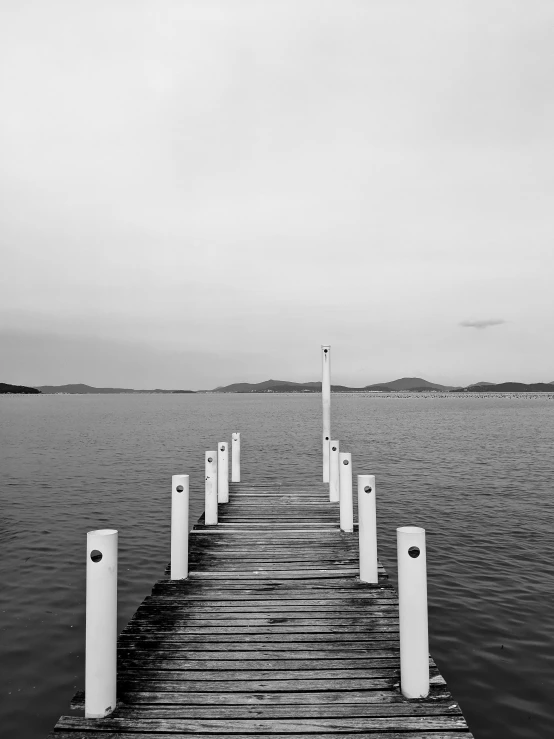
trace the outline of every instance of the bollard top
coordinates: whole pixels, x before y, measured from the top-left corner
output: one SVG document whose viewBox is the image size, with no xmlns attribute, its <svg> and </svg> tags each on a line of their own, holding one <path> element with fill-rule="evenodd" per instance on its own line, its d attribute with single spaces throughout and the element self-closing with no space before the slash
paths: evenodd
<svg viewBox="0 0 554 739">
<path fill-rule="evenodd" d="M 87 537 L 94 535 L 95 536 L 109 536 L 118 534 L 118 530 L 110 529 L 104 529 L 100 530 L 96 530 L 87 532 Z"/>
<path fill-rule="evenodd" d="M 425 534 L 425 529 L 420 527 L 412 526 L 406 526 L 402 527 L 399 527 L 396 529 L 398 534 Z"/>
</svg>

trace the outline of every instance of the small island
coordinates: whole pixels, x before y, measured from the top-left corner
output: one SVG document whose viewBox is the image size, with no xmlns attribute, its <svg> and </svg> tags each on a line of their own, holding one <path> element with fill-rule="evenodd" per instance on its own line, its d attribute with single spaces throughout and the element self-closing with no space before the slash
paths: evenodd
<svg viewBox="0 0 554 739">
<path fill-rule="evenodd" d="M 41 391 L 35 388 L 23 386 L 4 383 L 0 383 L 0 394 L 41 394 Z"/>
</svg>

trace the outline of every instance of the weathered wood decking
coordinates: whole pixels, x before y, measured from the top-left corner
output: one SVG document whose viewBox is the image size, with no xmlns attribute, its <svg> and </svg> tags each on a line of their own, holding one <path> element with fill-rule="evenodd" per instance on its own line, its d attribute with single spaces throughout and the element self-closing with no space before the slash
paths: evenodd
<svg viewBox="0 0 554 739">
<path fill-rule="evenodd" d="M 113 714 L 103 720 L 62 716 L 51 735 L 52 739 L 107 738 L 123 735 L 128 739 L 204 734 L 216 739 L 233 735 L 235 739 L 315 736 L 401 739 L 472 739 L 467 724 L 431 659 L 431 694 L 426 700 L 408 701 L 399 692 L 398 600 L 382 567 L 378 586 L 358 582 L 358 536 L 339 532 L 337 504 L 329 504 L 326 486 L 282 489 L 279 485 L 231 484 L 230 503 L 219 506 L 219 526 L 205 528 L 202 517 L 190 536 L 190 578 L 185 581 L 159 580 L 120 636 L 118 664 L 118 704 Z M 83 695 L 74 698 L 74 705 L 83 705 Z"/>
</svg>

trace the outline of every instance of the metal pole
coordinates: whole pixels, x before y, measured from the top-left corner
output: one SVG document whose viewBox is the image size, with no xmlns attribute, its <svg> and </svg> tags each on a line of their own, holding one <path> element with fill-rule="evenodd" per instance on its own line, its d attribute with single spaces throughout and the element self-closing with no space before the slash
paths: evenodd
<svg viewBox="0 0 554 739">
<path fill-rule="evenodd" d="M 86 608 L 85 697 L 85 718 L 100 718 L 109 715 L 116 707 L 117 610 L 117 575 L 118 553 L 118 530 L 105 529 L 87 532 Z"/>
<path fill-rule="evenodd" d="M 407 698 L 423 698 L 429 694 L 429 654 L 428 631 L 427 593 L 425 532 L 423 528 L 408 526 L 397 528 L 398 585 L 399 601 L 400 644 L 401 692 Z"/>
<path fill-rule="evenodd" d="M 218 442 L 218 455 L 217 462 L 218 480 L 217 484 L 218 494 L 218 503 L 227 503 L 229 500 L 229 471 L 228 448 L 227 442 Z"/>
<path fill-rule="evenodd" d="M 188 547 L 189 525 L 189 475 L 172 475 L 172 497 L 171 520 L 171 553 L 170 576 L 171 580 L 187 579 L 188 575 Z"/>
<path fill-rule="evenodd" d="M 376 499 L 375 476 L 371 475 L 358 475 L 358 514 L 359 536 L 359 552 L 360 578 L 361 582 L 378 583 L 377 535 L 376 524 Z"/>
<path fill-rule="evenodd" d="M 322 391 L 323 423 L 322 445 L 323 453 L 323 482 L 328 483 L 330 478 L 329 463 L 329 445 L 331 432 L 330 427 L 330 355 L 330 345 L 322 345 Z"/>
<path fill-rule="evenodd" d="M 330 502 L 339 502 L 340 498 L 339 471 L 339 451 L 340 449 L 339 440 L 331 440 L 330 444 L 329 461 L 329 494 Z"/>
<path fill-rule="evenodd" d="M 340 499 L 339 503 L 340 511 L 340 529 L 346 532 L 353 532 L 353 509 L 352 486 L 352 474 L 351 453 L 339 453 L 339 491 Z"/>
<path fill-rule="evenodd" d="M 232 434 L 232 471 L 231 482 L 240 482 L 240 433 L 236 432 Z"/>
<path fill-rule="evenodd" d="M 205 525 L 218 525 L 218 504 L 217 481 L 217 451 L 205 451 Z"/>
</svg>

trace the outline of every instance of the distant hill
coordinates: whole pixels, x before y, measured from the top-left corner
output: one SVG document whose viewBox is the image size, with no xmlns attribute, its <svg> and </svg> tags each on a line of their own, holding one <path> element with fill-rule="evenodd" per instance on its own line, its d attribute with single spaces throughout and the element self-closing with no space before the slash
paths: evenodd
<svg viewBox="0 0 554 739">
<path fill-rule="evenodd" d="M 82 384 L 69 384 L 58 386 L 39 386 L 38 390 L 44 394 L 119 394 L 124 393 L 128 394 L 139 393 L 157 393 L 161 394 L 174 393 L 192 393 L 195 391 L 185 390 L 164 390 L 160 389 L 150 390 L 140 390 L 121 388 L 98 388 Z"/>
<path fill-rule="evenodd" d="M 402 378 L 389 382 L 385 382 L 378 385 L 372 385 L 366 386 L 365 390 L 375 389 L 384 386 L 395 391 L 411 391 L 438 390 L 445 391 L 453 389 L 454 386 L 446 386 L 430 382 L 420 378 Z"/>
<path fill-rule="evenodd" d="M 461 389 L 462 392 L 487 392 L 504 393 L 508 392 L 512 393 L 517 392 L 547 392 L 554 393 L 553 383 L 533 383 L 529 384 L 514 382 L 504 382 L 506 383 L 493 384 L 492 383 L 471 385 Z M 451 392 L 460 392 L 460 390 L 452 390 Z"/>
<path fill-rule="evenodd" d="M 317 391 L 321 391 L 321 382 L 301 383 L 287 381 L 271 380 L 272 379 L 258 383 L 236 383 L 226 386 L 216 388 L 213 392 L 232 392 L 236 393 L 255 392 L 290 392 L 307 390 Z"/>
<path fill-rule="evenodd" d="M 314 382 L 302 383 L 283 381 L 268 380 L 260 383 L 236 383 L 226 386 L 217 388 L 210 392 L 231 393 L 265 393 L 316 392 L 321 392 L 321 382 Z M 344 392 L 359 391 L 363 388 L 351 388 L 339 385 L 332 385 L 331 388 L 333 392 Z"/>
<path fill-rule="evenodd" d="M 4 383 L 0 383 L 0 394 L 40 394 L 41 391 L 39 389 L 23 386 L 15 385 Z"/>
<path fill-rule="evenodd" d="M 495 383 L 481 381 L 481 382 L 473 383 L 470 385 L 466 387 L 470 388 L 479 388 L 493 386 Z M 465 388 L 461 386 L 460 390 L 465 390 Z"/>
</svg>

